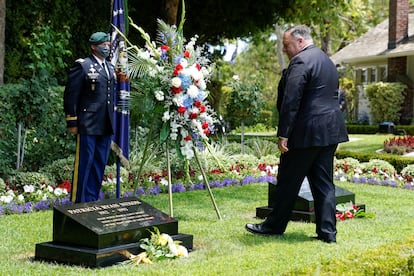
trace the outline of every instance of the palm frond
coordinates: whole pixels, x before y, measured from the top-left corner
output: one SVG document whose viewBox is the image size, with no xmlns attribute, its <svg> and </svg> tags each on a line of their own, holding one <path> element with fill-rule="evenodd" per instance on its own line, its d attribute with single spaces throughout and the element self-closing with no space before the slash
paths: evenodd
<svg viewBox="0 0 414 276">
<path fill-rule="evenodd" d="M 151 61 L 140 56 L 138 50 L 135 51 L 137 52 L 128 55 L 129 63 L 129 69 L 128 74 L 131 79 L 142 77 L 148 75 L 150 71 L 154 70 L 157 68 L 156 67 Z"/>
</svg>

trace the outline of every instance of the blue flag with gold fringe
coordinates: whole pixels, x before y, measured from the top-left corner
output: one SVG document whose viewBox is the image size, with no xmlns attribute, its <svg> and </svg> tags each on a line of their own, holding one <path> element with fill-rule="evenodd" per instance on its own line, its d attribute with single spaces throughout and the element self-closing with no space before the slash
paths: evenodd
<svg viewBox="0 0 414 276">
<path fill-rule="evenodd" d="M 118 86 L 115 95 L 115 99 L 114 126 L 115 132 L 112 138 L 112 143 L 111 147 L 117 155 L 124 166 L 129 168 L 129 128 L 130 112 L 129 108 L 130 92 L 130 83 L 127 75 L 128 67 L 128 61 L 126 44 L 123 38 L 119 33 L 120 32 L 124 35 L 126 35 L 125 16 L 126 18 L 126 8 L 123 0 L 113 0 L 112 18 L 111 39 L 111 63 L 116 67 L 116 71 L 118 82 Z"/>
</svg>

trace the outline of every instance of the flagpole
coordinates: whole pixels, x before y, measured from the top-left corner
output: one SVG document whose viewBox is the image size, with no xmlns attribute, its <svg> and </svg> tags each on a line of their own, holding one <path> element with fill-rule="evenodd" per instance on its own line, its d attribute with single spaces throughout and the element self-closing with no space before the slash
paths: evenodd
<svg viewBox="0 0 414 276">
<path fill-rule="evenodd" d="M 117 161 L 116 172 L 117 175 L 116 180 L 116 198 L 119 199 L 120 197 L 120 170 L 121 164 L 120 159 L 121 158 L 117 157 Z"/>
</svg>

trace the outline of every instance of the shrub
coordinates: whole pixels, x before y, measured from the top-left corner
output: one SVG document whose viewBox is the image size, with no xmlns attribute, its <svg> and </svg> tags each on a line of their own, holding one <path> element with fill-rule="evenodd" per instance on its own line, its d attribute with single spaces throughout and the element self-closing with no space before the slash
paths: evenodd
<svg viewBox="0 0 414 276">
<path fill-rule="evenodd" d="M 414 178 L 414 164 L 409 164 L 411 165 L 408 165 L 404 168 L 401 170 L 400 175 L 404 180 L 410 183 L 412 183 Z"/>
<path fill-rule="evenodd" d="M 378 123 L 386 121 L 397 123 L 399 120 L 401 113 L 401 105 L 403 104 L 406 86 L 401 83 L 390 83 L 379 82 L 370 84 L 365 88 L 367 97 L 368 97 L 371 114 L 372 123 Z"/>
<path fill-rule="evenodd" d="M 255 155 L 259 159 L 263 156 L 280 153 L 279 151 L 276 143 L 262 139 L 252 139 L 246 141 L 246 145 L 252 150 L 248 153 Z"/>
<path fill-rule="evenodd" d="M 342 159 L 337 159 L 335 158 L 334 162 L 336 170 L 340 170 L 346 174 L 351 173 L 352 173 L 360 166 L 360 162 L 356 159 L 351 157 L 347 157 Z"/>
<path fill-rule="evenodd" d="M 361 163 L 360 166 L 364 175 L 368 178 L 371 177 L 376 177 L 382 179 L 388 179 L 392 178 L 393 179 L 396 174 L 396 170 L 395 169 L 391 164 L 386 161 L 378 159 L 373 159 L 368 162 Z"/>
<path fill-rule="evenodd" d="M 4 191 L 6 186 L 4 181 L 1 177 L 0 179 L 0 191 Z"/>
<path fill-rule="evenodd" d="M 14 174 L 16 175 L 11 176 L 8 180 L 9 184 L 9 188 L 14 190 L 23 191 L 23 187 L 26 185 L 32 185 L 39 188 L 43 185 L 54 185 L 55 183 L 56 182 L 52 181 L 50 175 L 44 173 L 30 172 L 18 172 Z"/>
<path fill-rule="evenodd" d="M 72 180 L 74 161 L 74 156 L 70 156 L 70 157 L 62 159 L 57 160 L 51 163 L 51 164 L 41 168 L 40 172 L 48 174 L 58 183 L 59 183 L 65 180 L 71 181 Z"/>
</svg>

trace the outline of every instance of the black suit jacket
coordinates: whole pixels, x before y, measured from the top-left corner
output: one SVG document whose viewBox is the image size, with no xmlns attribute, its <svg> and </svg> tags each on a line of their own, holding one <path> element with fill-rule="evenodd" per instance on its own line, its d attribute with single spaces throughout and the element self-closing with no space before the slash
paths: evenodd
<svg viewBox="0 0 414 276">
<path fill-rule="evenodd" d="M 280 109 L 278 131 L 277 136 L 288 138 L 288 148 L 304 148 L 316 146 L 325 146 L 348 141 L 348 137 L 343 116 L 339 108 L 337 93 L 338 85 L 338 76 L 336 67 L 327 55 L 321 50 L 314 45 L 310 45 L 302 51 L 292 58 L 287 69 L 282 90 L 284 91 Z"/>
<path fill-rule="evenodd" d="M 82 59 L 77 60 L 74 66 L 69 71 L 67 84 L 64 93 L 64 109 L 66 116 L 67 127 L 78 127 L 79 134 L 94 135 L 111 135 L 114 133 L 113 126 L 114 100 L 114 96 L 116 85 L 116 77 L 113 64 L 105 62 L 109 72 L 109 76 L 96 59 L 92 56 Z"/>
</svg>

